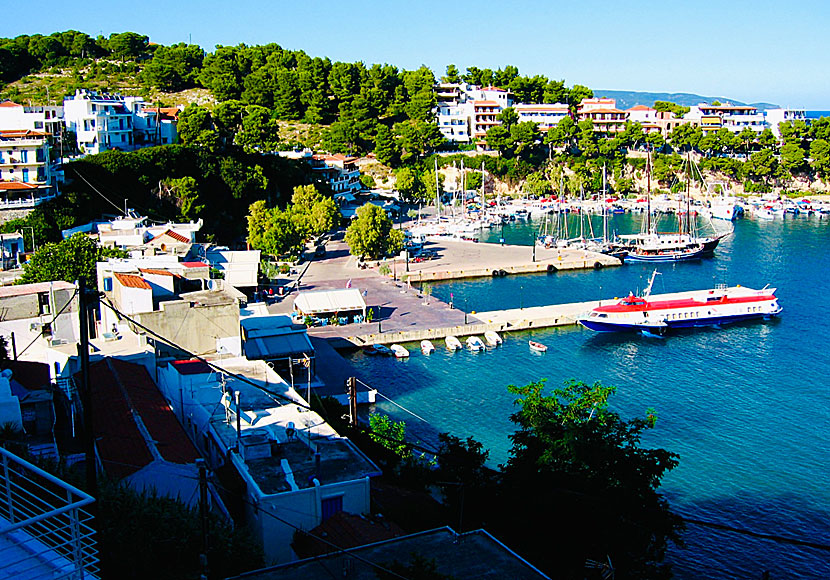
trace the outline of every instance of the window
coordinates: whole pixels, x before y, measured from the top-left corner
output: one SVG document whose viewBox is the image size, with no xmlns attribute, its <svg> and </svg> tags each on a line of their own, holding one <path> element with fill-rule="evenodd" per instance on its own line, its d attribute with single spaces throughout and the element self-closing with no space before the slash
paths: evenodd
<svg viewBox="0 0 830 580">
<path fill-rule="evenodd" d="M 50 307 L 49 296 L 48 292 L 38 293 L 38 299 L 39 315 L 46 315 L 50 314 Z"/>
</svg>

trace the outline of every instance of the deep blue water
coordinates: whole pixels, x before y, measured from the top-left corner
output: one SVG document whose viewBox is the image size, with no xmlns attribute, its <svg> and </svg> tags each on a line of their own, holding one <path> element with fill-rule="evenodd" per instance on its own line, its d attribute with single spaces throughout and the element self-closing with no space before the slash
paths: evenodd
<svg viewBox="0 0 830 580">
<path fill-rule="evenodd" d="M 617 386 L 611 405 L 625 417 L 642 416 L 648 407 L 656 408 L 659 419 L 643 444 L 679 453 L 681 465 L 663 479 L 662 489 L 678 513 L 690 518 L 727 525 L 751 532 L 830 545 L 830 470 L 826 464 L 830 441 L 830 301 L 825 299 L 830 261 L 827 251 L 830 220 L 803 217 L 769 222 L 738 220 L 734 235 L 721 243 L 713 260 L 661 266 L 655 293 L 708 288 L 715 282 L 759 288 L 771 284 L 785 310 L 778 320 L 707 329 L 659 339 L 633 335 L 604 335 L 576 327 L 507 334 L 503 346 L 483 353 L 448 353 L 441 344 L 430 358 L 422 355 L 413 343 L 409 360 L 371 358 L 355 352 L 350 358 L 386 396 L 430 422 L 424 423 L 389 403 L 378 403 L 378 409 L 407 422 L 407 434 L 434 443 L 437 431 L 475 437 L 490 450 L 494 465 L 504 461 L 508 451 L 513 399 L 504 386 L 546 378 L 552 387 L 572 378 Z M 670 551 L 676 578 L 759 578 L 765 569 L 775 578 L 830 578 L 830 552 L 689 523 L 684 546 Z M 615 297 L 644 286 L 653 266 L 628 264 L 621 268 L 452 282 L 433 287 L 434 294 L 446 301 L 453 292 L 455 304 L 476 311 Z M 538 223 L 505 229 L 506 242 L 529 243 Z M 547 343 L 549 350 L 541 355 L 528 350 L 528 338 Z M 622 231 L 634 230 L 631 216 L 616 216 L 615 227 Z"/>
</svg>

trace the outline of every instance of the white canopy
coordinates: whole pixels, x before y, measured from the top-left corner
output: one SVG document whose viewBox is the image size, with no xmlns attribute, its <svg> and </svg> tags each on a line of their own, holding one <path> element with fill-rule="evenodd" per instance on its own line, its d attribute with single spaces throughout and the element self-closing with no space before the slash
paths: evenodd
<svg viewBox="0 0 830 580">
<path fill-rule="evenodd" d="M 311 316 L 359 311 L 365 316 L 366 305 L 359 289 L 355 288 L 300 292 L 294 302 L 294 309 L 302 314 Z"/>
</svg>

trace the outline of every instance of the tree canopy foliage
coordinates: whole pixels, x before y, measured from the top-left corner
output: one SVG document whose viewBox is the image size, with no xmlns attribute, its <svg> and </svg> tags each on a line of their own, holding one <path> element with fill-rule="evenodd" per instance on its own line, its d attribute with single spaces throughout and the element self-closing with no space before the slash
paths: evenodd
<svg viewBox="0 0 830 580">
<path fill-rule="evenodd" d="M 97 276 L 96 263 L 109 257 L 126 257 L 126 253 L 119 249 L 103 248 L 85 234 L 78 233 L 58 243 L 48 243 L 37 250 L 24 266 L 24 273 L 16 283 L 22 284 L 62 280 L 73 282 L 84 276 L 89 286 L 96 285 Z"/>
<path fill-rule="evenodd" d="M 345 236 L 345 241 L 349 246 L 351 254 L 361 258 L 378 259 L 399 253 L 403 248 L 403 232 L 398 229 L 394 229 L 392 220 L 388 217 L 385 210 L 374 204 L 368 203 L 357 209 L 357 216 L 347 228 Z"/>
</svg>

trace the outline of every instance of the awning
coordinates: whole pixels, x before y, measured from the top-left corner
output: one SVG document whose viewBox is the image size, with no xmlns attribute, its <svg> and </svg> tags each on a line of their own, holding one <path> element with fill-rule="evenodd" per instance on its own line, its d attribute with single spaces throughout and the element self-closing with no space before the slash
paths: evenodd
<svg viewBox="0 0 830 580">
<path fill-rule="evenodd" d="M 294 309 L 305 315 L 314 316 L 325 314 L 345 313 L 359 311 L 365 315 L 366 305 L 359 289 L 355 288 L 304 292 L 299 293 L 294 303 Z"/>
<path fill-rule="evenodd" d="M 268 360 L 294 358 L 302 358 L 304 354 L 313 357 L 314 351 L 307 334 L 304 330 L 299 330 L 265 337 L 251 338 L 243 342 L 243 353 L 250 360 Z"/>
</svg>

